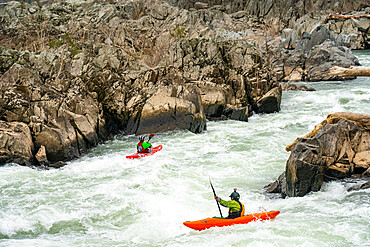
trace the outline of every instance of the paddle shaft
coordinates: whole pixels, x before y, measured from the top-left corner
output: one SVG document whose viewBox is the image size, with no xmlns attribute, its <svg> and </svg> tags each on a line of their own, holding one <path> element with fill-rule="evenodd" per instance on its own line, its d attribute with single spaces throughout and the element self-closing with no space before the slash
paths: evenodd
<svg viewBox="0 0 370 247">
<path fill-rule="evenodd" d="M 218 200 L 216 200 L 217 205 L 220 213 L 221 217 L 223 217 L 222 214 Z M 216 194 L 213 186 L 211 182 L 211 180 L 209 180 L 211 186 L 213 191 L 214 196 L 216 197 Z"/>
<path fill-rule="evenodd" d="M 150 140 L 154 135 L 155 134 L 152 134 L 149 136 L 148 143 Z"/>
</svg>

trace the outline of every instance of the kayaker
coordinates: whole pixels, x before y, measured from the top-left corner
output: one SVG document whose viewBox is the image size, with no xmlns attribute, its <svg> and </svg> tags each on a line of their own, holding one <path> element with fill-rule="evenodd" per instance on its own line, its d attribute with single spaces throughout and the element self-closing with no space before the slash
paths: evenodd
<svg viewBox="0 0 370 247">
<path fill-rule="evenodd" d="M 145 143 L 144 138 L 145 138 L 144 136 L 140 136 L 139 139 L 139 143 L 137 145 L 137 152 L 140 153 L 150 153 L 152 150 L 152 145 L 149 143 L 149 139 L 147 143 L 146 141 Z M 151 136 L 149 136 L 149 138 L 150 140 Z"/>
<path fill-rule="evenodd" d="M 225 218 L 229 219 L 233 219 L 242 216 L 244 216 L 244 206 L 239 200 L 240 196 L 238 192 L 235 191 L 237 190 L 236 187 L 229 197 L 232 199 L 229 201 L 222 200 L 221 198 L 216 195 L 214 198 L 223 206 L 229 208 L 229 213 L 228 217 Z"/>
</svg>

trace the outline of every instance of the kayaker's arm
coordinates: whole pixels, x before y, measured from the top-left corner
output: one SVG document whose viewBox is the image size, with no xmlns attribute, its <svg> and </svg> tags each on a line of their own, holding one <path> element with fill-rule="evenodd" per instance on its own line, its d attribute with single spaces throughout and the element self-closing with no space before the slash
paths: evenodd
<svg viewBox="0 0 370 247">
<path fill-rule="evenodd" d="M 229 201 L 226 201 L 218 197 L 217 198 L 218 202 L 219 201 L 221 205 L 225 207 L 229 207 L 233 212 L 235 211 L 239 211 L 240 209 L 240 204 L 233 200 Z"/>
<path fill-rule="evenodd" d="M 222 206 L 226 207 L 230 207 L 232 203 L 232 201 L 226 201 L 222 199 L 219 197 L 217 197 L 217 199 L 220 203 Z"/>
</svg>

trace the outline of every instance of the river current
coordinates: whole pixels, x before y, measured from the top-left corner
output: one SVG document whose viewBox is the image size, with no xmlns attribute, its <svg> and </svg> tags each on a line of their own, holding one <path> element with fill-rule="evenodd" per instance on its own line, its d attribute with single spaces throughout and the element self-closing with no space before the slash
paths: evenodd
<svg viewBox="0 0 370 247">
<path fill-rule="evenodd" d="M 152 156 L 134 160 L 125 159 L 125 155 L 134 153 L 138 137 L 130 136 L 119 136 L 95 148 L 82 158 L 70 162 L 63 168 L 42 171 L 12 164 L 0 167 L 0 246 L 203 246 L 370 246 L 370 190 L 346 192 L 348 187 L 365 181 L 357 180 L 326 182 L 321 190 L 298 198 L 275 198 L 264 194 L 263 187 L 276 179 L 283 172 L 290 153 L 285 151 L 285 146 L 309 132 L 332 112 L 354 112 L 370 114 L 370 78 L 360 77 L 355 80 L 305 83 L 318 91 L 311 92 L 289 91 L 283 93 L 281 111 L 273 114 L 252 115 L 248 122 L 228 121 L 207 122 L 207 130 L 201 134 L 194 134 L 188 131 L 175 131 L 156 134 L 151 141 L 154 146 L 162 144 L 165 148 Z M 280 210 L 280 214 L 274 220 L 196 231 L 184 226 L 182 222 L 189 220 L 196 220 L 220 215 L 209 183 L 211 179 L 217 194 L 226 200 L 234 188 L 238 188 L 247 213 Z M 370 66 L 370 50 L 354 52 L 363 66 Z M 227 208 L 222 208 L 223 215 L 227 215 Z"/>
</svg>

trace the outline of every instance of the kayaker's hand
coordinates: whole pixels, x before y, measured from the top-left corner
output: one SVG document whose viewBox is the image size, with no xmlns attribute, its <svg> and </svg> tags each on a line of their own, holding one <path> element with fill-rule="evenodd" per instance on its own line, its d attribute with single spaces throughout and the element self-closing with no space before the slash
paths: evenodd
<svg viewBox="0 0 370 247">
<path fill-rule="evenodd" d="M 215 198 L 213 199 L 218 200 L 218 196 L 217 195 L 213 197 Z"/>
</svg>

